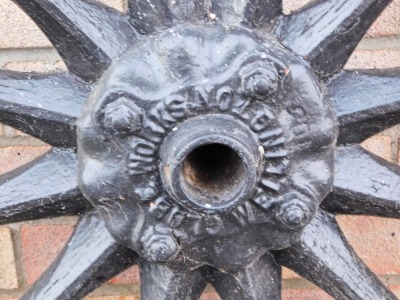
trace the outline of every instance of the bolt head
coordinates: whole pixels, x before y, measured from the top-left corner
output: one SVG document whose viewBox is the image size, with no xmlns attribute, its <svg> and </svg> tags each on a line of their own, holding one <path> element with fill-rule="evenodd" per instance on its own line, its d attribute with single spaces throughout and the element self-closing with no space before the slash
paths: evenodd
<svg viewBox="0 0 400 300">
<path fill-rule="evenodd" d="M 167 262 L 173 260 L 177 256 L 178 252 L 178 246 L 176 242 L 168 235 L 156 234 L 146 242 L 144 246 L 146 252 L 150 260 L 157 262 Z"/>
<path fill-rule="evenodd" d="M 242 77 L 242 83 L 243 89 L 245 94 L 258 100 L 264 100 L 276 92 L 278 88 L 278 84 L 279 76 L 277 69 L 272 65 L 261 62 L 257 62 L 247 66 L 241 71 Z"/>
<path fill-rule="evenodd" d="M 308 224 L 312 216 L 311 210 L 305 201 L 300 199 L 295 195 L 290 195 L 290 198 L 283 202 L 279 207 L 276 212 L 276 218 L 281 224 L 290 229 L 299 229 L 303 227 Z"/>
<path fill-rule="evenodd" d="M 124 97 L 122 97 L 106 105 L 103 110 L 104 114 L 104 126 L 110 133 L 118 135 L 123 137 L 132 135 L 140 130 L 142 123 L 142 113 L 140 108 L 135 105 L 132 101 Z"/>
<path fill-rule="evenodd" d="M 135 195 L 142 201 L 148 201 L 152 200 L 157 196 L 159 192 L 156 186 L 156 183 L 151 181 L 146 185 L 148 186 L 136 188 L 134 191 Z"/>
</svg>

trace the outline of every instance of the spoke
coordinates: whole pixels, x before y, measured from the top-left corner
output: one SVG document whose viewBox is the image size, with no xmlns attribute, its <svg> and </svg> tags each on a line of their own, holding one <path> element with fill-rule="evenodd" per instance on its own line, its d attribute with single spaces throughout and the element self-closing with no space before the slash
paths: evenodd
<svg viewBox="0 0 400 300">
<path fill-rule="evenodd" d="M 206 16 L 205 3 L 208 0 L 178 0 L 174 1 L 166 0 L 140 1 L 142 0 L 128 0 L 129 13 L 131 16 L 131 20 L 135 28 L 142 34 L 149 34 L 155 31 L 171 27 L 176 23 L 189 21 L 193 22 L 203 20 Z"/>
<path fill-rule="evenodd" d="M 359 42 L 370 26 L 375 21 L 382 11 L 392 0 L 318 0 L 307 6 L 304 9 L 282 19 L 276 31 L 278 38 L 287 46 L 298 54 L 307 58 L 316 70 L 322 77 L 330 75 L 342 69 L 345 64 Z"/>
<path fill-rule="evenodd" d="M 56 147 L 72 147 L 76 146 L 76 131 L 75 124 L 77 119 L 84 104 L 89 96 L 90 88 L 72 76 L 67 74 L 42 75 L 4 71 L 0 71 L 0 122 L 13 127 L 24 132 L 40 139 Z"/>
<path fill-rule="evenodd" d="M 22 299 L 26 300 L 49 299 L 65 300 L 74 299 L 81 299 L 100 285 L 136 263 L 137 257 L 135 252 L 116 243 L 106 228 L 104 223 L 96 211 L 92 211 L 81 218 L 72 236 L 61 253 L 45 273 L 43 274 Z"/>
<path fill-rule="evenodd" d="M 170 269 L 166 266 L 150 263 L 146 261 L 141 261 L 140 264 L 141 292 L 141 299 L 146 300 L 151 300 L 155 299 L 160 300 L 170 300 L 174 299 L 197 300 L 207 284 L 207 278 L 205 268 L 199 268 L 192 271 L 179 271 Z"/>
<path fill-rule="evenodd" d="M 70 0 L 66 1 L 50 0 L 13 0 L 31 17 L 47 36 L 58 51 L 71 72 L 86 80 L 92 81 L 98 79 L 105 69 L 111 63 L 111 59 L 115 58 L 124 51 L 135 41 L 136 35 L 125 17 L 119 13 L 111 9 L 91 1 L 81 0 Z"/>
<path fill-rule="evenodd" d="M 242 24 L 251 27 L 260 27 L 264 25 L 273 25 L 277 17 L 281 15 L 282 11 L 282 0 L 255 0 L 233 1 L 212 0 L 211 12 L 215 14 L 220 20 L 226 24 L 233 25 L 238 25 Z"/>
<path fill-rule="evenodd" d="M 379 157 L 372 154 L 365 150 L 361 146 L 355 145 L 354 146 L 342 147 L 337 149 L 335 165 L 335 175 L 333 192 L 322 202 L 322 207 L 330 212 L 342 214 L 367 215 L 396 218 L 400 218 L 400 167 L 392 164 Z"/>
<path fill-rule="evenodd" d="M 194 22 L 203 21 L 207 19 L 212 20 L 218 20 L 227 25 L 244 25 L 250 27 L 272 26 L 277 18 L 282 12 L 282 0 L 251 0 L 235 1 L 205 0 L 178 0 L 174 1 L 166 0 L 145 1 L 133 0 L 129 0 L 129 10 L 132 18 L 132 22 L 139 32 L 143 34 L 148 34 L 158 30 L 171 27 L 176 24 L 189 21 Z"/>
<path fill-rule="evenodd" d="M 214 270 L 212 274 L 212 284 L 223 299 L 239 300 L 275 299 L 274 300 L 281 299 L 281 269 L 276 263 L 271 255 L 267 253 L 245 268 L 231 274 Z"/>
<path fill-rule="evenodd" d="M 300 240 L 290 247 L 284 250 L 275 251 L 275 257 L 279 263 L 293 270 L 323 289 L 336 299 L 344 299 L 349 300 L 398 299 L 386 287 L 369 269 L 360 259 L 354 251 L 348 244 L 338 226 L 334 217 L 321 211 L 305 229 Z"/>
<path fill-rule="evenodd" d="M 32 220 L 41 218 L 80 214 L 90 209 L 89 202 L 83 197 L 78 188 L 77 179 L 77 165 L 76 154 L 71 150 L 67 150 L 53 149 L 41 157 L 26 165 L 20 168 L 10 172 L 0 177 L 0 224 Z"/>
<path fill-rule="evenodd" d="M 355 71 L 351 72 L 343 72 L 331 81 L 328 86 L 328 94 L 332 98 L 334 107 L 339 123 L 339 133 L 338 144 L 353 143 L 359 143 L 371 136 L 400 122 L 400 69 L 392 69 L 390 70 L 375 70 L 360 72 Z"/>
</svg>

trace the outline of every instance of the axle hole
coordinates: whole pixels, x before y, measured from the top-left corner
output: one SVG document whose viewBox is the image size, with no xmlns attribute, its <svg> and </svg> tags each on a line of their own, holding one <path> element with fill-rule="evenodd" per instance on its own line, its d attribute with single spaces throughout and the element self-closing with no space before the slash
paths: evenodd
<svg viewBox="0 0 400 300">
<path fill-rule="evenodd" d="M 220 197 L 234 195 L 243 182 L 245 175 L 245 166 L 243 161 L 235 150 L 223 144 L 214 143 L 198 147 L 188 154 L 183 163 L 183 167 L 182 171 L 184 187 L 187 192 L 198 194 L 207 199 L 211 202 L 215 200 L 224 200 Z"/>
</svg>

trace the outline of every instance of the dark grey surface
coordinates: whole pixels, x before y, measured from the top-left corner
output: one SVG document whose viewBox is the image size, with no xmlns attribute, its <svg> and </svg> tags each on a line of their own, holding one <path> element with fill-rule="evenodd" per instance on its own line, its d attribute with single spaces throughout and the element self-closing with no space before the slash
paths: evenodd
<svg viewBox="0 0 400 300">
<path fill-rule="evenodd" d="M 83 82 L 78 78 L 70 74 L 51 74 L 47 75 L 6 71 L 0 71 L 0 122 L 13 127 L 17 129 L 40 139 L 56 147 L 76 147 L 76 122 L 87 99 L 91 91 L 91 87 Z"/>
<path fill-rule="evenodd" d="M 359 42 L 373 22 L 380 14 L 386 6 L 392 2 L 391 0 L 315 0 L 302 9 L 288 16 L 283 17 L 280 21 L 276 31 L 279 40 L 295 52 L 305 58 L 313 67 L 318 75 L 322 77 L 328 77 L 341 70 Z"/>
<path fill-rule="evenodd" d="M 337 129 L 329 100 L 323 99 L 322 86 L 306 64 L 274 41 L 244 28 L 235 27 L 229 28 L 217 24 L 202 27 L 189 25 L 161 33 L 142 41 L 115 61 L 103 77 L 86 106 L 79 121 L 78 132 L 79 183 L 82 191 L 89 201 L 100 210 L 109 230 L 118 241 L 152 262 L 162 262 L 176 268 L 191 269 L 207 264 L 223 269 L 236 269 L 252 262 L 261 251 L 286 247 L 292 243 L 310 221 L 332 186 L 333 153 Z M 126 130 L 124 125 L 117 133 L 109 118 L 110 106 L 119 111 L 123 121 L 129 116 L 134 122 L 136 130 Z"/>
<path fill-rule="evenodd" d="M 287 249 L 275 252 L 274 254 L 278 263 L 291 269 L 312 282 L 333 296 L 337 299 L 360 300 L 371 299 L 398 299 L 361 260 L 347 242 L 333 216 L 324 212 L 319 212 L 310 224 L 305 230 L 300 240 Z"/>
<path fill-rule="evenodd" d="M 375 216 L 396 218 L 400 218 L 400 167 L 370 153 L 357 144 L 352 146 L 340 147 L 336 151 L 335 176 L 333 192 L 323 201 L 322 206 L 325 210 L 340 214 L 368 215 Z M 354 178 L 357 178 L 357 184 L 354 184 Z"/>
<path fill-rule="evenodd" d="M 41 218 L 80 214 L 88 210 L 92 207 L 86 200 L 80 192 L 76 176 L 77 170 L 77 164 L 76 155 L 72 149 L 60 149 L 54 148 L 27 165 L 0 176 L 0 223 L 2 224 L 39 219 Z"/>
<path fill-rule="evenodd" d="M 92 211 L 82 216 L 71 237 L 58 257 L 29 290 L 29 292 L 20 299 L 53 299 L 62 300 L 81 299 L 97 287 L 115 276 L 137 262 L 138 256 L 130 249 L 126 248 L 115 242 L 104 226 L 104 222 L 96 211 Z"/>
<path fill-rule="evenodd" d="M 393 295 L 361 261 L 342 235 L 333 216 L 325 212 L 398 217 L 398 168 L 349 143 L 357 143 L 399 121 L 399 70 L 387 70 L 361 73 L 341 69 L 365 32 L 391 0 L 318 1 L 289 16 L 281 16 L 282 1 L 195 1 L 129 1 L 129 13 L 122 14 L 91 1 L 13 0 L 24 9 L 47 35 L 68 66 L 69 74 L 43 75 L 0 72 L 0 121 L 64 149 L 57 148 L 26 166 L 0 178 L 0 224 L 88 212 L 83 216 L 61 254 L 23 299 L 79 299 L 132 264 L 139 263 L 141 270 L 143 299 L 197 299 L 207 282 L 213 284 L 223 299 L 280 299 L 280 265 L 288 266 L 338 299 L 396 299 Z"/>
<path fill-rule="evenodd" d="M 96 81 L 113 60 L 137 40 L 137 33 L 130 25 L 126 17 L 114 10 L 106 7 L 93 1 L 73 0 L 64 1 L 50 0 L 12 0 L 17 4 L 30 16 L 46 35 L 52 43 L 63 59 L 70 72 L 88 81 Z"/>
<path fill-rule="evenodd" d="M 152 263 L 143 260 L 138 264 L 140 265 L 141 291 L 141 298 L 146 299 L 156 299 L 161 300 L 178 299 L 193 300 L 198 299 L 208 282 L 208 272 L 203 268 L 199 268 L 193 271 L 180 271 L 172 270 L 166 266 Z"/>
<path fill-rule="evenodd" d="M 380 70 L 376 69 L 367 71 L 365 70 L 341 72 L 327 85 L 328 95 L 332 97 L 332 103 L 338 119 L 340 129 L 338 139 L 338 144 L 343 144 L 360 143 L 369 137 L 393 126 L 399 123 L 400 119 L 398 112 L 400 108 L 400 69 L 386 69 Z"/>
</svg>

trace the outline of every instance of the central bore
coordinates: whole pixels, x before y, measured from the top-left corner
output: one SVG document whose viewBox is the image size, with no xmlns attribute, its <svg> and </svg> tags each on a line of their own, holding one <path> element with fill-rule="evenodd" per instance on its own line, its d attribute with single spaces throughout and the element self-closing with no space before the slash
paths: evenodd
<svg viewBox="0 0 400 300">
<path fill-rule="evenodd" d="M 200 146 L 190 153 L 184 160 L 182 170 L 182 176 L 184 180 L 184 189 L 192 189 L 192 192 L 200 192 L 211 196 L 216 195 L 220 196 L 230 194 L 232 189 L 243 181 L 246 173 L 244 163 L 236 151 L 226 145 L 214 143 L 208 145 Z"/>
<path fill-rule="evenodd" d="M 210 114 L 192 118 L 182 123 L 169 135 L 165 138 L 160 150 L 160 156 L 161 160 L 160 171 L 164 186 L 171 197 L 188 208 L 203 212 L 210 213 L 232 210 L 238 205 L 248 199 L 253 193 L 260 174 L 262 157 L 259 150 L 260 146 L 257 136 L 245 125 L 233 117 L 219 114 Z"/>
</svg>

